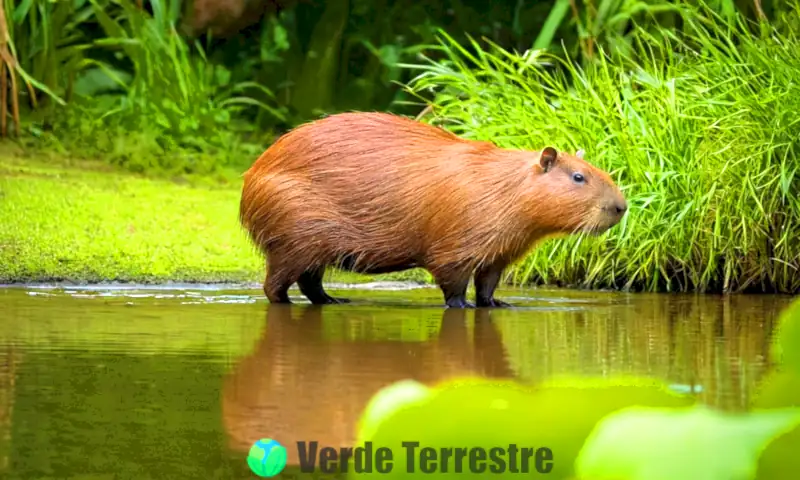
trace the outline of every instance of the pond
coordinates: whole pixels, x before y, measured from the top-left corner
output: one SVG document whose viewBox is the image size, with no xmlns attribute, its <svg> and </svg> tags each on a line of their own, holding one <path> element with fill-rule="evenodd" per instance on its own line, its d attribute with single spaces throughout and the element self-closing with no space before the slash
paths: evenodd
<svg viewBox="0 0 800 480">
<path fill-rule="evenodd" d="M 0 289 L 0 468 L 3 478 L 244 478 L 255 478 L 244 460 L 254 440 L 270 436 L 285 444 L 302 439 L 339 447 L 350 445 L 361 409 L 377 390 L 397 380 L 413 379 L 429 384 L 460 374 L 535 382 L 561 375 L 645 375 L 663 379 L 680 392 L 693 392 L 702 401 L 731 411 L 745 407 L 753 393 L 753 387 L 768 366 L 768 350 L 775 319 L 792 298 L 787 296 L 652 295 L 540 289 L 499 291 L 497 297 L 517 303 L 517 309 L 443 310 L 439 290 L 387 284 L 337 293 L 354 299 L 352 304 L 317 307 L 305 304 L 269 306 L 258 289 L 204 286 L 138 287 L 17 287 Z"/>
</svg>

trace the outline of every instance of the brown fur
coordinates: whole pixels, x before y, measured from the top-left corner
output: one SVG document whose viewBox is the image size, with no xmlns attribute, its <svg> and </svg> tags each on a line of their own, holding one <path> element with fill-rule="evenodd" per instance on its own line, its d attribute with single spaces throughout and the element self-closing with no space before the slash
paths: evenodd
<svg viewBox="0 0 800 480">
<path fill-rule="evenodd" d="M 263 290 L 271 302 L 289 302 L 285 292 L 294 281 L 314 304 L 335 302 L 321 290 L 321 274 L 328 265 L 365 273 L 382 273 L 421 267 L 428 269 L 442 288 L 448 306 L 466 306 L 464 296 L 471 274 L 475 274 L 479 306 L 496 306 L 492 296 L 503 269 L 529 251 L 535 242 L 545 237 L 582 231 L 603 232 L 620 221 L 626 202 L 610 176 L 577 157 L 545 148 L 541 152 L 501 149 L 488 142 L 468 141 L 440 128 L 386 113 L 343 113 L 302 125 L 278 139 L 245 173 L 239 218 L 255 243 L 268 257 L 268 273 Z M 575 183 L 572 176 L 577 171 L 587 179 L 584 184 Z"/>
<path fill-rule="evenodd" d="M 260 21 L 264 14 L 274 12 L 283 7 L 284 1 L 268 0 L 194 0 L 189 6 L 185 21 L 185 27 L 190 35 L 195 36 L 209 30 L 214 37 L 226 38 Z"/>
</svg>

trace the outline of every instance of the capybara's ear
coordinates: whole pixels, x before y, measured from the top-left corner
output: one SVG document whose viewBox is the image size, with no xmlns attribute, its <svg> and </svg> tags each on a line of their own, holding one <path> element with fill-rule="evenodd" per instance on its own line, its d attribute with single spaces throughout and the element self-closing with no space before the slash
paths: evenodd
<svg viewBox="0 0 800 480">
<path fill-rule="evenodd" d="M 557 159 L 558 153 L 553 147 L 547 147 L 542 150 L 539 161 L 540 165 L 545 173 L 549 171 L 555 163 Z"/>
<path fill-rule="evenodd" d="M 582 160 L 583 160 L 585 155 L 585 151 L 583 149 L 579 149 L 576 153 L 576 157 Z"/>
</svg>

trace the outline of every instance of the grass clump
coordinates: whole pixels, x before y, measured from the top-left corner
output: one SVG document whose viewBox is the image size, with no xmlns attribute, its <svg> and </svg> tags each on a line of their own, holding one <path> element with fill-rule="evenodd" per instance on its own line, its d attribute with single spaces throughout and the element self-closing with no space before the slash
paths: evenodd
<svg viewBox="0 0 800 480">
<path fill-rule="evenodd" d="M 8 11 L 14 43 L 23 51 L 23 63 L 30 71 L 29 78 L 42 78 L 36 84 L 43 104 L 26 115 L 27 130 L 32 136 L 24 141 L 41 150 L 56 150 L 86 157 L 101 158 L 135 172 L 211 174 L 229 170 L 242 171 L 264 148 L 268 135 L 263 136 L 240 114 L 247 109 L 263 110 L 277 120 L 286 120 L 282 109 L 267 104 L 274 96 L 269 88 L 253 81 L 235 81 L 229 68 L 221 64 L 210 62 L 200 41 L 185 38 L 179 31 L 181 2 L 177 0 L 152 0 L 143 8 L 132 0 L 78 0 L 69 3 L 34 0 L 20 3 Z"/>
<path fill-rule="evenodd" d="M 543 244 L 512 270 L 513 281 L 655 291 L 737 292 L 750 290 L 792 292 L 800 290 L 800 182 L 797 178 L 800 125 L 796 113 L 800 107 L 800 43 L 794 30 L 782 26 L 797 24 L 800 11 L 796 3 L 780 21 L 755 27 L 738 17 L 721 18 L 705 7 L 680 6 L 683 34 L 666 29 L 654 34 L 641 29 L 630 34 L 633 55 L 611 54 L 601 50 L 594 61 L 584 66 L 537 51 L 511 52 L 490 43 L 488 47 L 462 48 L 444 33 L 439 48 L 447 60 L 407 66 L 422 71 L 408 86 L 416 95 L 433 89 L 435 120 L 465 137 L 494 141 L 504 147 L 539 149 L 547 145 L 574 151 L 584 147 L 588 160 L 611 172 L 629 199 L 630 211 L 621 224 L 599 239 L 572 237 Z"/>
</svg>

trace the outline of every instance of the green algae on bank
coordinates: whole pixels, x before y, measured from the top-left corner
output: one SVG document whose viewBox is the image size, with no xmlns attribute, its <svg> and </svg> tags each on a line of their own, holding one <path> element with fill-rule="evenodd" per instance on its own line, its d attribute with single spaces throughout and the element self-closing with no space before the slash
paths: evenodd
<svg viewBox="0 0 800 480">
<path fill-rule="evenodd" d="M 188 282 L 259 282 L 263 280 L 264 260 L 250 243 L 238 222 L 240 183 L 195 179 L 176 181 L 164 178 L 150 178 L 115 170 L 101 164 L 86 163 L 76 166 L 64 161 L 26 158 L 19 154 L 5 152 L 0 158 L 0 283 L 65 281 L 79 283 L 110 282 L 162 283 L 167 281 Z M 335 271 L 330 279 L 355 283 L 372 278 Z M 404 278 L 420 274 L 414 272 Z"/>
</svg>

